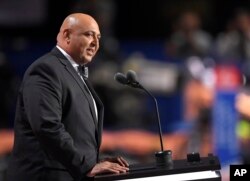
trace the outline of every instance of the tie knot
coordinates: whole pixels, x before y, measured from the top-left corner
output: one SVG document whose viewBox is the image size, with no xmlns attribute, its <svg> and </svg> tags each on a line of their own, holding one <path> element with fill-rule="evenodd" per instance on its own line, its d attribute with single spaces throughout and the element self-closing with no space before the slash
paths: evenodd
<svg viewBox="0 0 250 181">
<path fill-rule="evenodd" d="M 83 79 L 87 79 L 88 77 L 88 67 L 87 67 L 84 65 L 80 66 L 79 64 L 78 69 L 78 70 L 80 74 L 83 78 Z"/>
</svg>

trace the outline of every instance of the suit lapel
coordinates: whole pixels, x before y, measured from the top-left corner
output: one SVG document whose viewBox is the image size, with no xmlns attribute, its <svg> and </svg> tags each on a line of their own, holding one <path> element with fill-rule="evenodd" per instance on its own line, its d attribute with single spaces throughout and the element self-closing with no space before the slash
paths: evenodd
<svg viewBox="0 0 250 181">
<path fill-rule="evenodd" d="M 85 79 L 86 84 L 87 84 L 89 89 L 91 92 L 91 93 L 95 100 L 97 105 L 98 115 L 98 134 L 99 132 L 98 139 L 98 144 L 100 147 L 101 141 L 101 136 L 103 124 L 104 112 L 104 107 L 102 102 L 95 91 L 92 86 L 87 79 L 86 81 Z"/>
<path fill-rule="evenodd" d="M 80 77 L 71 65 L 70 66 L 66 66 L 66 68 L 74 78 L 82 90 L 87 99 L 89 103 L 92 116 L 94 119 L 95 124 L 97 127 L 97 120 L 94 107 L 93 101 L 86 87 Z"/>
<path fill-rule="evenodd" d="M 64 55 L 56 48 L 55 47 L 52 51 L 52 54 L 56 55 L 59 59 L 61 62 L 61 63 L 65 65 L 66 69 L 73 77 L 77 83 L 80 87 L 87 99 L 89 103 L 92 116 L 94 120 L 94 122 L 96 126 L 96 128 L 98 128 L 96 115 L 95 112 L 93 101 L 90 95 L 89 94 L 87 89 L 82 80 L 74 68 Z"/>
<path fill-rule="evenodd" d="M 86 79 L 85 83 L 87 84 L 90 91 L 95 100 L 97 105 L 98 117 L 98 122 L 97 120 L 94 107 L 92 98 L 91 97 L 87 91 L 83 82 L 80 77 L 77 73 L 74 68 L 64 55 L 56 48 L 56 47 L 52 49 L 51 53 L 58 57 L 61 62 L 61 63 L 65 65 L 66 69 L 72 76 L 80 87 L 87 99 L 89 103 L 92 116 L 93 116 L 94 123 L 96 126 L 96 130 L 98 134 L 97 137 L 98 148 L 99 148 L 101 143 L 101 139 L 103 123 L 104 111 L 104 107 L 100 99 L 89 82 Z"/>
</svg>

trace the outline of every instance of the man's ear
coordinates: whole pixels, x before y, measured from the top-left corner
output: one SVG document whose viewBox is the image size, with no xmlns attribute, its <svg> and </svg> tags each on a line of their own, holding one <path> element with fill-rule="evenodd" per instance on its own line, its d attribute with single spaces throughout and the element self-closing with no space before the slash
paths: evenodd
<svg viewBox="0 0 250 181">
<path fill-rule="evenodd" d="M 64 29 L 63 32 L 63 39 L 66 40 L 67 44 L 71 41 L 70 40 L 71 33 L 70 29 Z"/>
</svg>

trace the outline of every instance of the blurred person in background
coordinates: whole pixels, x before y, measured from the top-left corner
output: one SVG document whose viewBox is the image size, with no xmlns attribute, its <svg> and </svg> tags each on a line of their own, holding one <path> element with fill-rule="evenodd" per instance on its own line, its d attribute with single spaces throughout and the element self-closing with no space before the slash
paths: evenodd
<svg viewBox="0 0 250 181">
<path fill-rule="evenodd" d="M 233 18 L 233 19 L 229 20 L 226 31 L 218 35 L 216 42 L 215 50 L 216 54 L 219 58 L 223 60 L 232 61 L 236 63 L 243 63 L 247 61 L 250 61 L 250 15 L 248 10 L 242 9 L 237 9 Z"/>
<path fill-rule="evenodd" d="M 189 125 L 187 127 L 190 137 L 186 148 L 186 152 L 200 152 L 201 155 L 206 155 L 210 152 L 212 152 L 211 132 L 212 112 L 213 92 L 210 85 L 207 84 L 207 76 L 211 76 L 211 69 L 205 65 L 210 61 L 209 57 L 211 54 L 213 39 L 209 33 L 202 29 L 202 22 L 200 16 L 194 11 L 183 11 L 177 20 L 169 40 L 167 43 L 167 54 L 180 61 L 182 60 L 183 66 L 186 71 L 182 71 L 182 77 L 184 78 L 183 95 L 183 103 L 184 115 L 183 117 L 185 124 Z"/>
<path fill-rule="evenodd" d="M 103 104 L 91 86 L 87 79 L 88 75 L 85 65 L 91 62 L 99 48 L 99 40 L 101 36 L 98 24 L 95 19 L 86 14 L 79 13 L 75 13 L 66 17 L 62 24 L 59 32 L 57 36 L 57 45 L 53 50 L 35 61 L 27 70 L 25 74 L 19 91 L 14 128 L 15 132 L 14 146 L 8 170 L 8 177 L 9 181 L 14 181 L 16 180 L 25 181 L 29 179 L 33 181 L 40 180 L 52 181 L 88 180 L 89 178 L 102 173 L 119 173 L 128 171 L 128 164 L 122 157 L 118 157 L 99 159 L 99 148 L 101 143 L 101 139 L 103 120 Z"/>
<path fill-rule="evenodd" d="M 193 11 L 184 11 L 186 12 L 182 12 L 179 18 L 176 22 L 173 27 L 174 28 L 169 40 L 168 39 L 167 46 L 167 54 L 171 56 L 182 60 L 185 61 L 188 57 L 193 56 L 197 56 L 202 58 L 208 56 L 211 50 L 212 40 L 212 38 L 210 34 L 202 29 L 201 20 L 198 14 Z"/>
<path fill-rule="evenodd" d="M 187 61 L 187 66 L 186 81 L 184 87 L 183 93 L 184 119 L 190 126 L 190 135 L 188 143 L 187 152 L 198 152 L 205 157 L 208 153 L 213 153 L 212 133 L 212 109 L 214 98 L 214 91 L 215 79 L 211 59 L 209 62 L 211 63 L 205 63 L 198 57 L 190 57 Z"/>
</svg>

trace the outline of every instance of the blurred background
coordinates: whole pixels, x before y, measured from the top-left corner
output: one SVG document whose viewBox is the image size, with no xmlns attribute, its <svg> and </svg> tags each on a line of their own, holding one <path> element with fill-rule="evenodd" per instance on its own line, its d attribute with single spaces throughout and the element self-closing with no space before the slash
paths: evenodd
<svg viewBox="0 0 250 181">
<path fill-rule="evenodd" d="M 40 0 L 0 0 L 0 151 L 0 181 L 4 181 L 9 157 L 13 144 L 13 127 L 16 97 L 22 77 L 27 67 L 40 56 L 49 51 L 55 46 L 57 33 L 62 22 L 67 15 L 74 12 L 81 12 L 91 14 L 98 22 L 102 33 L 101 46 L 100 50 L 93 62 L 89 65 L 91 81 L 99 94 L 105 106 L 105 114 L 103 138 L 103 142 L 101 147 L 102 155 L 122 155 L 131 163 L 153 162 L 155 152 L 160 150 L 160 143 L 158 133 L 156 112 L 153 100 L 145 92 L 120 85 L 113 78 L 116 72 L 125 73 L 129 70 L 133 70 L 137 73 L 138 79 L 156 98 L 158 102 L 165 150 L 172 150 L 174 159 L 185 159 L 187 154 L 191 152 L 198 152 L 202 156 L 207 156 L 209 152 L 219 157 L 222 167 L 222 180 L 228 180 L 229 164 L 250 164 L 250 158 L 250 65 L 250 2 L 243 0 L 171 0 L 167 1 L 161 0 L 128 0 L 124 1 L 104 0 L 62 0 L 58 1 Z"/>
</svg>

